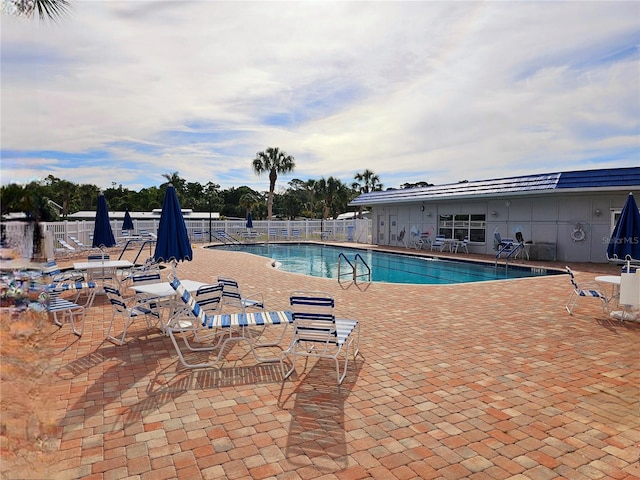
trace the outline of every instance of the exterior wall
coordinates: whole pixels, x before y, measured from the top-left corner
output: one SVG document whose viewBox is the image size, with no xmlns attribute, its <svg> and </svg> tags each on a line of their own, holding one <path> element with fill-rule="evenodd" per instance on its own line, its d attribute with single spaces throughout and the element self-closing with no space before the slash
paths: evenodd
<svg viewBox="0 0 640 480">
<path fill-rule="evenodd" d="M 574 193 L 568 192 L 480 198 L 475 200 L 428 201 L 403 204 L 375 205 L 372 212 L 372 236 L 375 245 L 406 246 L 412 229 L 417 229 L 421 232 L 438 233 L 438 216 L 448 214 L 486 214 L 486 242 L 471 242 L 468 247 L 471 253 L 494 255 L 493 231 L 498 231 L 503 238 L 513 238 L 516 231 L 522 231 L 525 241 L 533 241 L 537 250 L 554 251 L 557 261 L 607 263 L 606 248 L 615 222 L 614 214 L 620 212 L 626 200 L 629 191 Z M 571 235 L 579 225 L 585 233 L 584 240 L 575 241 Z M 400 234 L 404 228 L 405 234 L 402 240 Z M 634 191 L 636 197 L 640 196 L 640 192 Z"/>
</svg>

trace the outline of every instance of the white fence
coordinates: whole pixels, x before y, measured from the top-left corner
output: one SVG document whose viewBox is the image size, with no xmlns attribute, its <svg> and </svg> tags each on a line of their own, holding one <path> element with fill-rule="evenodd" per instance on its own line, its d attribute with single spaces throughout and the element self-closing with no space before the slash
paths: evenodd
<svg viewBox="0 0 640 480">
<path fill-rule="evenodd" d="M 195 243 L 210 242 L 221 242 L 226 236 L 241 242 L 260 242 L 291 240 L 303 241 L 310 240 L 343 241 L 362 243 L 371 243 L 371 219 L 350 219 L 343 220 L 253 221 L 253 229 L 247 229 L 245 220 L 185 220 L 190 240 Z M 62 250 L 63 247 L 59 240 L 66 242 L 75 247 L 74 238 L 84 245 L 91 246 L 94 227 L 94 221 L 65 221 L 61 222 L 42 222 L 45 235 L 52 235 L 55 250 Z M 111 226 L 117 242 L 124 245 L 127 237 L 148 233 L 157 233 L 159 220 L 153 220 L 134 220 L 134 230 L 130 232 L 122 232 L 122 221 L 111 220 Z M 3 224 L 6 236 L 14 243 L 24 239 L 25 229 L 23 222 L 8 222 Z"/>
</svg>

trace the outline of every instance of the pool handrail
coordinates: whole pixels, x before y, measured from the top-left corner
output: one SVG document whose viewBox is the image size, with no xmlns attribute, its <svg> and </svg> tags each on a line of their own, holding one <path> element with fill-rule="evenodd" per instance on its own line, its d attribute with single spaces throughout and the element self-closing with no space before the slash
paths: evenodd
<svg viewBox="0 0 640 480">
<path fill-rule="evenodd" d="M 366 281 L 364 283 L 371 284 L 371 270 L 370 268 L 362 256 L 358 253 L 355 254 L 353 262 L 348 259 L 344 253 L 340 252 L 338 256 L 338 282 L 342 287 L 342 277 L 347 275 L 351 277 L 351 281 L 347 287 L 351 285 L 351 283 L 358 284 L 358 279 L 362 277 L 366 277 Z M 351 271 L 345 274 L 342 273 L 342 259 L 349 265 Z M 358 263 L 364 266 L 364 273 L 358 274 Z"/>
<path fill-rule="evenodd" d="M 363 258 L 359 253 L 356 253 L 354 257 L 354 271 L 353 275 L 354 283 L 358 284 L 358 277 L 367 277 L 366 283 L 371 283 L 371 269 Z M 358 263 L 362 264 L 365 268 L 366 272 L 358 275 Z M 360 262 L 357 261 L 360 260 Z"/>
<path fill-rule="evenodd" d="M 355 268 L 351 261 L 348 259 L 344 253 L 340 252 L 338 256 L 338 282 L 342 287 L 342 277 L 347 275 L 351 277 L 351 280 L 347 286 L 347 289 L 355 280 Z M 342 259 L 348 264 L 351 269 L 347 274 L 342 274 Z"/>
</svg>

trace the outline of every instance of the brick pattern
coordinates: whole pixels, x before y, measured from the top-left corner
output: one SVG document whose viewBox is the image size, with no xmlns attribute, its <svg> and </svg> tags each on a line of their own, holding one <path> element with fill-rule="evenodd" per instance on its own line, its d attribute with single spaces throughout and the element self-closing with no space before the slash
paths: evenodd
<svg viewBox="0 0 640 480">
<path fill-rule="evenodd" d="M 581 301 L 571 317 L 563 308 L 570 292 L 568 277 L 562 276 L 450 286 L 372 284 L 368 289 L 342 288 L 334 281 L 291 274 L 272 269 L 266 260 L 240 253 L 194 248 L 194 261 L 178 263 L 178 277 L 210 282 L 220 275 L 237 277 L 244 292 L 262 291 L 269 309 L 286 309 L 290 291 L 304 289 L 328 292 L 336 297 L 338 315 L 359 319 L 362 325 L 361 355 L 338 388 L 332 364 L 313 361 L 284 383 L 278 365 L 257 364 L 243 343 L 231 346 L 220 369 L 187 370 L 181 367 L 169 338 L 141 323 L 132 325 L 127 343 L 120 347 L 104 341 L 111 311 L 104 296 L 98 296 L 88 315 L 84 335 L 79 340 L 66 329 L 53 330 L 58 353 L 51 359 L 55 379 L 50 393 L 56 397 L 60 435 L 56 455 L 59 460 L 50 478 L 151 479 L 409 479 L 470 478 L 474 479 L 639 478 L 640 432 L 640 323 L 612 321 L 603 316 L 598 302 Z M 612 267 L 600 265 L 571 265 L 579 279 L 592 279 L 596 273 L 612 273 Z"/>
</svg>

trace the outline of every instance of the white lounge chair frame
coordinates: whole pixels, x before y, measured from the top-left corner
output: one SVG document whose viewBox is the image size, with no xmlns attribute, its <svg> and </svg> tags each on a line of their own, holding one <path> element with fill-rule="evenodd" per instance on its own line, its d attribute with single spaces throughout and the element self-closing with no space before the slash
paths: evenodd
<svg viewBox="0 0 640 480">
<path fill-rule="evenodd" d="M 188 368 L 197 368 L 212 367 L 218 365 L 222 359 L 227 343 L 234 341 L 246 341 L 249 346 L 256 361 L 261 362 L 277 362 L 281 360 L 279 356 L 266 358 L 258 355 L 256 348 L 274 345 L 256 343 L 254 337 L 248 330 L 254 327 L 260 327 L 272 325 L 287 325 L 293 322 L 292 314 L 286 311 L 278 312 L 259 312 L 207 315 L 205 310 L 184 287 L 178 278 L 170 273 L 168 280 L 179 296 L 187 306 L 192 318 L 175 316 L 168 324 L 166 330 L 170 337 L 182 364 Z M 189 363 L 185 358 L 178 344 L 176 333 L 181 333 L 188 348 L 193 351 L 218 351 L 214 359 L 208 362 L 196 363 Z M 185 335 L 191 333 L 197 339 L 202 337 L 207 329 L 223 333 L 222 341 L 210 346 L 194 347 L 187 342 Z M 223 286 L 219 285 L 221 296 Z"/>
<path fill-rule="evenodd" d="M 68 319 L 74 334 L 80 337 L 84 330 L 85 319 L 86 311 L 85 306 L 79 304 L 61 297 L 62 294 L 70 289 L 56 284 L 47 290 L 48 295 L 47 304 L 47 311 L 52 314 L 53 321 L 57 326 L 62 327 L 64 320 Z M 80 328 L 77 327 L 77 318 L 80 318 Z"/>
<path fill-rule="evenodd" d="M 605 294 L 601 290 L 601 286 L 596 282 L 582 283 L 578 284 L 574 274 L 570 267 L 566 266 L 566 270 L 570 277 L 570 279 L 573 289 L 565 307 L 569 314 L 572 315 L 575 308 L 580 298 L 598 298 L 602 303 L 602 310 L 604 314 L 608 309 L 608 300 Z"/>
<path fill-rule="evenodd" d="M 338 385 L 342 383 L 347 373 L 349 354 L 351 348 L 354 362 L 359 352 L 360 326 L 358 320 L 336 319 L 334 313 L 334 299 L 328 294 L 321 292 L 304 292 L 300 291 L 291 293 L 290 301 L 294 326 L 294 331 L 292 341 L 288 348 L 283 351 L 280 358 L 281 368 L 285 379 L 289 377 L 295 370 L 297 356 L 333 359 L 335 366 Z M 284 360 L 291 356 L 291 368 L 286 371 Z M 344 355 L 344 364 L 341 372 L 339 356 Z"/>
<path fill-rule="evenodd" d="M 125 343 L 127 331 L 136 318 L 144 317 L 148 329 L 150 328 L 159 320 L 159 314 L 150 306 L 148 302 L 141 302 L 137 297 L 133 296 L 125 299 L 115 285 L 105 284 L 104 289 L 112 306 L 112 315 L 106 338 L 121 346 Z M 117 316 L 124 320 L 124 327 L 121 337 L 115 337 L 110 334 Z"/>
</svg>

